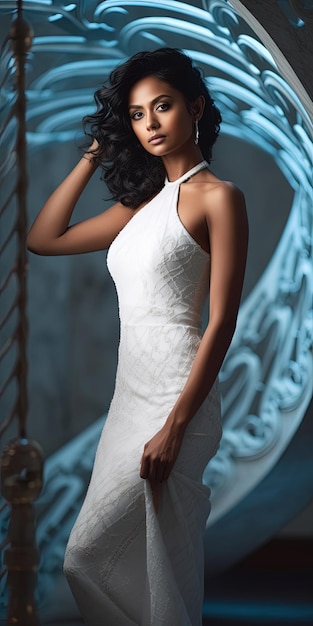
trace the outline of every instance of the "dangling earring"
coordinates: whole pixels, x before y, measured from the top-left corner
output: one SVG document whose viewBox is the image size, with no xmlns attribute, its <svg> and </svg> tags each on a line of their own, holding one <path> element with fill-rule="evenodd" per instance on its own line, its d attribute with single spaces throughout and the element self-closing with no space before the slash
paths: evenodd
<svg viewBox="0 0 313 626">
<path fill-rule="evenodd" d="M 195 136 L 194 143 L 197 145 L 199 142 L 199 130 L 198 119 L 196 119 L 195 122 Z"/>
</svg>

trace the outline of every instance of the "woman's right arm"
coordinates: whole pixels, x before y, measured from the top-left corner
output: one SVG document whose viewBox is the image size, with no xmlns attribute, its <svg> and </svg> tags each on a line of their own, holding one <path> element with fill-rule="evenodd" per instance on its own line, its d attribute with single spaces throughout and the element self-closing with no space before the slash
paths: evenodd
<svg viewBox="0 0 313 626">
<path fill-rule="evenodd" d="M 87 152 L 70 173 L 51 195 L 44 205 L 29 231 L 26 242 L 28 249 L 37 254 L 44 255 L 58 255 L 82 253 L 105 249 L 109 247 L 113 240 L 134 214 L 133 210 L 118 203 L 96 216 L 69 227 L 69 223 L 76 204 L 86 186 L 97 168 L 91 152 Z"/>
</svg>

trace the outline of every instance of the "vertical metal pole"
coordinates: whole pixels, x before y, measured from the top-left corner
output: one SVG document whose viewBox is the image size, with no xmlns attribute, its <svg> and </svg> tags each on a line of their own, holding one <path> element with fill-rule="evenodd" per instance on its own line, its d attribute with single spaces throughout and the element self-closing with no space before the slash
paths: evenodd
<svg viewBox="0 0 313 626">
<path fill-rule="evenodd" d="M 16 193 L 18 211 L 15 230 L 17 237 L 17 252 L 14 272 L 17 278 L 17 293 L 16 306 L 18 313 L 17 326 L 13 337 L 18 346 L 15 373 L 17 384 L 17 398 L 12 417 L 17 417 L 19 437 L 9 442 L 3 452 L 1 460 L 1 493 L 11 506 L 11 513 L 8 537 L 9 545 L 5 553 L 5 561 L 8 572 L 9 601 L 7 625 L 39 626 L 39 619 L 35 600 L 36 574 L 39 563 L 39 553 L 36 547 L 33 503 L 39 495 L 42 487 L 42 454 L 39 445 L 27 439 L 27 358 L 26 354 L 28 329 L 26 308 L 27 302 L 27 263 L 25 243 L 27 228 L 26 200 L 27 196 L 27 161 L 26 128 L 25 63 L 32 39 L 31 28 L 22 16 L 22 0 L 17 1 L 17 17 L 13 23 L 10 34 L 16 67 L 16 86 L 17 96 L 15 106 L 15 114 L 17 122 L 16 157 L 17 172 Z"/>
<path fill-rule="evenodd" d="M 17 133 L 16 148 L 17 170 L 17 185 L 16 189 L 18 209 L 17 227 L 18 243 L 18 249 L 16 270 L 19 282 L 19 289 L 18 304 L 19 318 L 17 332 L 17 339 L 19 346 L 19 352 L 17 376 L 19 382 L 17 404 L 17 413 L 19 420 L 19 433 L 21 438 L 26 438 L 26 421 L 28 405 L 27 390 L 27 363 L 26 352 L 28 328 L 26 308 L 27 298 L 27 263 L 25 243 L 27 228 L 27 206 L 26 208 L 28 182 L 27 177 L 26 117 L 26 98 L 25 63 L 27 53 L 31 45 L 32 37 L 31 28 L 22 16 L 22 0 L 18 0 L 17 18 L 13 24 L 12 33 L 12 41 L 16 62 L 16 80 L 17 96 L 16 105 Z"/>
<path fill-rule="evenodd" d="M 42 486 L 42 456 L 40 448 L 37 444 L 26 439 L 17 439 L 9 442 L 3 452 L 1 463 L 2 485 L 2 494 L 11 505 L 11 512 L 8 536 L 10 544 L 5 553 L 5 561 L 8 572 L 9 602 L 7 620 L 8 626 L 14 625 L 23 626 L 39 626 L 39 620 L 35 598 L 36 574 L 39 563 L 39 553 L 36 547 L 35 536 L 35 522 L 33 506 L 33 501 L 39 496 Z"/>
</svg>

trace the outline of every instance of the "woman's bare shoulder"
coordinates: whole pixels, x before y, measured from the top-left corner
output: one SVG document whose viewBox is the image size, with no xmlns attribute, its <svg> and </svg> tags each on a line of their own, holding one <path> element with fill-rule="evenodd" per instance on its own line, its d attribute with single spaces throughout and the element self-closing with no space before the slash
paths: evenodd
<svg viewBox="0 0 313 626">
<path fill-rule="evenodd" d="M 230 207 L 240 206 L 245 203 L 244 194 L 240 188 L 232 182 L 216 179 L 216 180 L 206 183 L 203 192 L 203 199 L 209 209 L 209 207 L 215 207 L 220 208 L 221 206 Z"/>
<path fill-rule="evenodd" d="M 235 229 L 239 228 L 242 233 L 248 231 L 248 221 L 245 198 L 244 194 L 240 188 L 232 182 L 219 180 L 207 182 L 203 191 L 201 204 L 209 229 L 215 224 L 223 224 L 227 228 L 232 224 Z"/>
<path fill-rule="evenodd" d="M 209 170 L 205 170 L 201 175 L 194 180 L 194 184 L 189 187 L 190 193 L 194 194 L 194 199 L 199 207 L 200 206 L 206 212 L 213 213 L 215 210 L 224 211 L 232 210 L 236 207 L 245 208 L 245 200 L 243 192 L 237 185 L 232 182 L 220 179 Z"/>
</svg>

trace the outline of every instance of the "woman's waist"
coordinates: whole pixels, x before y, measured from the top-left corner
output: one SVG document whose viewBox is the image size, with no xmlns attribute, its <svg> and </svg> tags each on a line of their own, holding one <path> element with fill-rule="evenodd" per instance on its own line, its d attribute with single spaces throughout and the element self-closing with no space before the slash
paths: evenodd
<svg viewBox="0 0 313 626">
<path fill-rule="evenodd" d="M 178 324 L 122 324 L 120 334 L 119 357 L 119 365 L 124 370 L 132 371 L 142 379 L 157 380 L 160 376 L 166 380 L 185 378 L 189 373 L 201 340 L 201 335 L 199 329 L 190 325 Z"/>
<path fill-rule="evenodd" d="M 176 306 L 161 307 L 155 306 L 125 306 L 120 306 L 120 320 L 121 326 L 168 327 L 174 327 L 181 326 L 196 329 L 200 332 L 201 324 L 200 312 L 190 307 Z"/>
<path fill-rule="evenodd" d="M 148 347 L 153 342 L 154 347 L 167 347 L 168 349 L 180 346 L 182 348 L 186 345 L 194 345 L 198 346 L 202 336 L 201 329 L 198 325 L 191 324 L 188 320 L 181 320 L 176 322 L 172 322 L 157 320 L 142 321 L 136 320 L 137 321 L 120 322 L 120 345 L 124 340 L 130 342 L 135 341 L 137 347 L 141 346 Z"/>
</svg>

